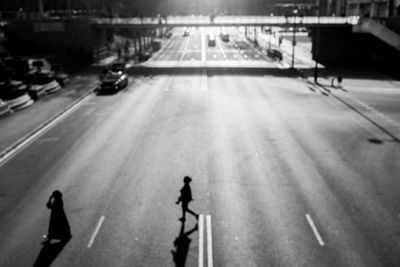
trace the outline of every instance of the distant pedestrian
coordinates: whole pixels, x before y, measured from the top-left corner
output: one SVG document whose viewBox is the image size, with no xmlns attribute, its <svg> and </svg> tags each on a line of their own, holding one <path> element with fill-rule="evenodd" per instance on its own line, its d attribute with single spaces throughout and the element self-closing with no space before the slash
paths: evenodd
<svg viewBox="0 0 400 267">
<path fill-rule="evenodd" d="M 338 86 L 337 87 L 341 88 L 342 86 L 343 77 L 340 75 L 338 75 L 337 78 Z"/>
<path fill-rule="evenodd" d="M 176 203 L 177 204 L 181 203 L 182 209 L 182 216 L 180 219 L 181 221 L 185 221 L 186 217 L 185 219 L 186 212 L 190 213 L 191 214 L 197 219 L 198 219 L 198 214 L 189 209 L 189 207 L 188 206 L 190 201 L 193 201 L 191 189 L 189 184 L 192 180 L 190 177 L 186 176 L 184 178 L 184 185 L 181 189 L 180 191 L 180 195 Z"/>
<path fill-rule="evenodd" d="M 62 193 L 57 190 L 52 193 L 47 203 L 47 207 L 51 210 L 49 226 L 48 230 L 48 234 L 44 236 L 45 240 L 44 242 L 49 242 L 53 239 L 63 241 L 67 241 L 71 238 L 71 234 L 70 227 L 68 220 L 63 207 Z"/>
</svg>

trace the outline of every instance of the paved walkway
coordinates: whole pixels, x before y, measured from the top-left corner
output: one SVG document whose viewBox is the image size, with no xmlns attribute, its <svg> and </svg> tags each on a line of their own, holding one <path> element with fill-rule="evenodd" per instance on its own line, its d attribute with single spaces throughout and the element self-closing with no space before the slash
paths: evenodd
<svg viewBox="0 0 400 267">
<path fill-rule="evenodd" d="M 96 70 L 88 71 L 90 74 L 80 75 L 73 75 L 69 84 L 57 93 L 50 95 L 44 96 L 29 107 L 0 118 L 0 157 L 18 142 L 38 129 L 42 125 L 61 112 L 76 101 L 90 93 L 98 84 L 98 76 Z"/>
</svg>

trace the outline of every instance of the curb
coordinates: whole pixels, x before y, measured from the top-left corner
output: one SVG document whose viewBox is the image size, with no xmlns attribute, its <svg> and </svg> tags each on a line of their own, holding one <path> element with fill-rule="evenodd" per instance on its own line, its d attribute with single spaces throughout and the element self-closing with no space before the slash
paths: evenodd
<svg viewBox="0 0 400 267">
<path fill-rule="evenodd" d="M 8 154 L 15 154 L 18 150 L 23 148 L 26 144 L 23 144 L 33 136 L 38 133 L 46 127 L 62 116 L 70 110 L 78 105 L 86 99 L 93 95 L 95 91 L 96 91 L 98 87 L 96 86 L 95 88 L 91 89 L 88 93 L 84 95 L 80 98 L 76 100 L 61 111 L 57 113 L 51 117 L 43 123 L 28 133 L 26 134 L 11 145 L 7 147 L 0 152 L 0 167 L 7 159 Z"/>
</svg>

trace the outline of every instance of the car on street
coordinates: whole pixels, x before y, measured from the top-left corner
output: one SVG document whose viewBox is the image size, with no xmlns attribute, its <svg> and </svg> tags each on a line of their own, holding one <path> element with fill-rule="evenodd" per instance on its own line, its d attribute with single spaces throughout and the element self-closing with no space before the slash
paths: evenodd
<svg viewBox="0 0 400 267">
<path fill-rule="evenodd" d="M 183 37 L 185 37 L 189 36 L 189 29 L 187 28 L 185 28 L 183 33 Z"/>
<path fill-rule="evenodd" d="M 125 72 L 125 73 L 127 72 L 127 68 L 125 63 L 117 62 L 115 63 L 114 63 L 110 66 L 110 70 L 113 72 Z"/>
<path fill-rule="evenodd" d="M 229 34 L 227 32 L 223 31 L 221 31 L 220 36 L 222 41 L 227 42 L 229 42 Z"/>
<path fill-rule="evenodd" d="M 216 45 L 216 40 L 214 35 L 213 34 L 209 34 L 208 37 L 208 46 L 213 47 Z"/>
<path fill-rule="evenodd" d="M 267 49 L 266 52 L 267 56 L 271 58 L 276 59 L 280 61 L 283 59 L 283 55 L 282 54 L 279 50 L 273 49 Z"/>
<path fill-rule="evenodd" d="M 115 72 L 111 71 L 107 71 L 109 72 L 105 73 L 101 80 L 100 91 L 103 92 L 117 92 L 124 88 L 128 85 L 128 76 L 125 72 L 119 71 Z"/>
</svg>

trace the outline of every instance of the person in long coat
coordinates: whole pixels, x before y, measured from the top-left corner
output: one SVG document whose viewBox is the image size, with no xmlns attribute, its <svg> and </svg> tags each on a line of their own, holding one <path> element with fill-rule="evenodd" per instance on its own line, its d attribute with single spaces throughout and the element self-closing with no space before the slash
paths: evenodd
<svg viewBox="0 0 400 267">
<path fill-rule="evenodd" d="M 65 212 L 63 206 L 62 193 L 57 190 L 52 193 L 47 203 L 47 207 L 51 210 L 49 226 L 48 230 L 48 234 L 44 237 L 49 241 L 53 239 L 62 240 L 62 241 L 69 240 L 71 236 L 70 226 Z"/>
</svg>

